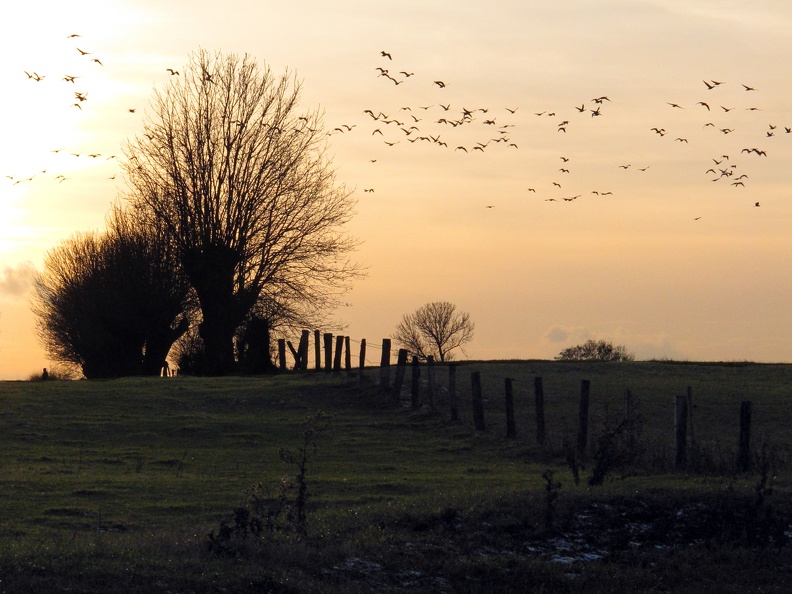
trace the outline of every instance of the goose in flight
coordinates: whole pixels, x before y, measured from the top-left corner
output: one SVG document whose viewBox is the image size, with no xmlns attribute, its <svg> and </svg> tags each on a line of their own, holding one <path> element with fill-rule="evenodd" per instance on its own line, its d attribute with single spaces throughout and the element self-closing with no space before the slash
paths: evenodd
<svg viewBox="0 0 792 594">
<path fill-rule="evenodd" d="M 166 72 L 167 70 L 172 76 L 174 75 L 178 75 L 180 74 L 179 71 L 175 70 L 171 68 L 166 68 Z"/>
<path fill-rule="evenodd" d="M 392 60 L 392 58 L 391 54 L 383 50 L 381 51 L 381 55 L 382 57 L 386 57 L 390 60 Z"/>
<path fill-rule="evenodd" d="M 436 85 L 440 88 L 445 88 L 446 84 L 443 81 L 439 80 L 435 80 L 434 83 Z"/>
</svg>

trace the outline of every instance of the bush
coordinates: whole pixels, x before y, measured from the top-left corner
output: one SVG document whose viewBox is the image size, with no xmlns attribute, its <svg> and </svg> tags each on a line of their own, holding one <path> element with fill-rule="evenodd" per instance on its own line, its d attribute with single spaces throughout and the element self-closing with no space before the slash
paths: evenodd
<svg viewBox="0 0 792 594">
<path fill-rule="evenodd" d="M 573 361 L 631 361 L 635 358 L 634 354 L 629 352 L 625 346 L 621 345 L 614 345 L 611 341 L 599 340 L 589 340 L 581 345 L 566 348 L 559 353 L 555 358 L 556 360 Z"/>
</svg>

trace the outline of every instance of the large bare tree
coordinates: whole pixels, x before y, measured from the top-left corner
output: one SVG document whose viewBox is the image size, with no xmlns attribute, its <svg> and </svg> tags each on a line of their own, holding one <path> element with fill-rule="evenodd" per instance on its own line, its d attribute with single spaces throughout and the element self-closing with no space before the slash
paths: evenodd
<svg viewBox="0 0 792 594">
<path fill-rule="evenodd" d="M 417 309 L 414 313 L 404 315 L 393 336 L 395 340 L 414 355 L 424 360 L 430 355 L 441 361 L 450 360 L 452 355 L 450 351 L 463 346 L 473 338 L 474 325 L 467 312 L 456 312 L 456 306 L 449 302 L 431 302 Z"/>
<path fill-rule="evenodd" d="M 278 78 L 266 67 L 262 69 L 250 56 L 214 54 L 201 50 L 192 55 L 186 68 L 162 92 L 156 91 L 143 133 L 126 144 L 124 165 L 130 186 L 129 201 L 140 212 L 162 222 L 178 251 L 180 260 L 200 302 L 202 320 L 200 328 L 206 374 L 227 374 L 234 365 L 233 337 L 260 299 L 268 293 L 320 299 L 326 306 L 346 290 L 360 270 L 347 257 L 356 244 L 342 229 L 353 214 L 354 202 L 349 191 L 337 184 L 326 151 L 326 136 L 318 111 L 298 112 L 300 84 L 288 71 Z"/>
</svg>

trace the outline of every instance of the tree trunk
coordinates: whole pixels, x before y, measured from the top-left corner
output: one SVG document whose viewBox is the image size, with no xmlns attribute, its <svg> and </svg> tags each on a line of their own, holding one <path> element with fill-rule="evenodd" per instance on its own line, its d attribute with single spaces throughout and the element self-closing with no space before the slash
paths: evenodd
<svg viewBox="0 0 792 594">
<path fill-rule="evenodd" d="M 200 372 L 205 375 L 224 375 L 232 372 L 234 368 L 234 357 L 233 342 L 235 331 L 244 318 L 245 312 L 241 312 L 234 291 L 234 276 L 239 257 L 235 251 L 223 245 L 210 245 L 205 247 L 192 249 L 183 256 L 184 268 L 200 302 L 203 320 L 199 327 L 199 332 L 204 344 L 203 363 Z"/>
</svg>

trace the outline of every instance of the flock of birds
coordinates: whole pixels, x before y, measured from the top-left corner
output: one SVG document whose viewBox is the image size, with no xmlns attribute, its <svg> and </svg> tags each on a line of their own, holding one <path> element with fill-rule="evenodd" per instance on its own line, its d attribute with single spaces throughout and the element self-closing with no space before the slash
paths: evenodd
<svg viewBox="0 0 792 594">
<path fill-rule="evenodd" d="M 500 150 L 512 153 L 521 149 L 514 135 L 520 117 L 525 121 L 525 109 L 518 115 L 519 106 L 495 108 L 453 104 L 448 91 L 453 87 L 444 80 L 435 78 L 421 79 L 413 70 L 394 68 L 393 54 L 382 49 L 379 64 L 372 70 L 383 85 L 395 87 L 416 84 L 413 77 L 434 88 L 436 101 L 426 104 L 403 105 L 397 109 L 363 108 L 358 122 L 340 124 L 327 129 L 328 137 L 364 133 L 369 140 L 389 149 L 398 146 L 421 145 L 434 147 L 462 155 L 482 154 Z M 756 145 L 740 147 L 738 153 L 733 145 L 702 161 L 702 173 L 708 180 L 737 189 L 746 188 L 751 179 L 747 159 L 768 158 L 769 151 L 765 143 L 774 142 L 775 137 L 792 133 L 792 126 L 770 124 L 756 136 Z M 725 81 L 703 80 L 701 91 L 705 98 L 689 105 L 676 102 L 666 102 L 668 112 L 660 119 L 673 121 L 670 111 L 698 110 L 702 119 L 701 129 L 726 138 L 736 130 L 728 120 L 735 110 L 761 111 L 760 106 L 739 107 L 724 104 L 727 98 L 720 88 L 730 86 Z M 571 203 L 586 197 L 602 197 L 614 195 L 614 189 L 585 188 L 585 181 L 575 180 L 574 158 L 568 152 L 559 155 L 557 171 L 546 172 L 541 178 L 552 181 L 532 184 L 524 189 L 527 194 L 550 203 Z M 556 135 L 571 136 L 583 117 L 587 121 L 603 121 L 615 104 L 608 95 L 599 95 L 563 110 L 555 109 L 528 112 L 528 116 L 548 123 Z M 74 85 L 72 102 L 68 107 L 81 111 L 89 105 L 89 91 L 79 88 L 81 75 L 70 73 L 57 75 L 59 85 Z M 689 136 L 678 131 L 670 132 L 673 122 L 646 126 L 645 133 L 661 140 L 668 138 L 681 145 L 690 145 Z M 75 57 L 92 68 L 105 68 L 101 58 L 77 45 L 82 45 L 80 34 L 71 34 L 66 37 L 74 43 Z M 58 147 L 50 152 L 78 158 L 113 160 L 117 156 Z M 11 173 L 4 175 L 13 185 L 27 183 L 47 175 L 47 168 L 21 176 Z M 621 163 L 613 166 L 625 172 L 632 170 L 642 174 L 651 169 L 651 164 Z M 49 76 L 31 69 L 23 72 L 31 84 L 38 85 Z M 741 84 L 740 91 L 755 96 L 760 92 L 753 86 Z M 69 179 L 64 173 L 48 174 L 60 184 Z M 166 68 L 167 76 L 179 76 L 179 70 Z M 375 187 L 369 184 L 362 192 L 375 193 Z M 136 107 L 126 107 L 127 113 L 136 113 Z M 491 210 L 497 205 L 489 203 L 482 206 Z M 757 208 L 761 203 L 753 198 L 750 202 Z M 377 163 L 378 158 L 371 158 L 369 163 Z M 577 189 L 572 192 L 566 190 L 569 186 Z M 115 172 L 106 179 L 117 178 Z"/>
<path fill-rule="evenodd" d="M 453 106 L 447 95 L 448 84 L 443 80 L 431 80 L 437 90 L 437 101 L 431 104 L 405 105 L 396 111 L 367 108 L 362 111 L 366 125 L 345 122 L 327 133 L 343 135 L 364 130 L 367 135 L 388 147 L 413 144 L 425 144 L 463 154 L 485 153 L 498 149 L 519 150 L 519 145 L 512 135 L 518 125 L 513 118 L 520 107 L 511 106 L 496 110 L 485 107 Z M 781 134 L 792 134 L 792 127 L 769 124 L 767 128 L 755 133 L 756 145 L 736 147 L 732 144 L 717 153 L 702 159 L 702 172 L 709 181 L 727 184 L 735 190 L 747 187 L 750 179 L 748 158 L 768 158 L 768 149 L 763 144 Z M 762 112 L 762 108 L 751 105 L 744 107 L 724 104 L 729 97 L 720 90 L 731 86 L 723 80 L 703 80 L 702 93 L 709 95 L 695 103 L 686 106 L 676 102 L 665 102 L 669 110 L 700 110 L 702 130 L 726 137 L 736 131 L 730 122 L 736 111 Z M 590 188 L 583 190 L 581 183 L 566 184 L 574 176 L 571 157 L 560 153 L 557 172 L 546 172 L 545 179 L 552 179 L 549 186 L 531 185 L 524 190 L 548 202 L 571 203 L 586 196 L 599 197 L 615 195 L 613 189 Z M 531 117 L 552 119 L 556 132 L 566 135 L 583 119 L 604 119 L 614 102 L 608 95 L 600 95 L 584 101 L 568 110 L 546 110 L 530 112 Z M 381 64 L 373 68 L 377 78 L 384 79 L 384 84 L 398 86 L 411 82 L 416 73 L 411 70 L 393 68 L 393 53 L 384 50 L 380 52 Z M 670 124 L 646 126 L 645 133 L 663 139 L 669 135 Z M 630 170 L 645 174 L 652 164 L 640 166 L 629 163 L 613 165 L 623 172 Z M 449 134 L 466 128 L 475 132 L 466 136 L 467 142 L 450 141 Z M 669 137 L 678 145 L 691 145 L 688 135 L 676 132 Z M 755 95 L 759 92 L 754 86 L 741 84 L 738 91 Z M 576 193 L 563 192 L 567 185 L 576 186 Z M 754 198 L 749 201 L 756 208 L 762 204 Z M 369 185 L 363 192 L 373 193 L 376 189 Z M 672 114 L 665 113 L 664 119 L 672 120 Z M 496 204 L 484 204 L 485 208 L 492 209 Z"/>
<path fill-rule="evenodd" d="M 41 83 L 47 79 L 51 82 L 56 79 L 56 84 L 68 86 L 73 85 L 72 89 L 79 88 L 81 90 L 72 90 L 71 103 L 63 106 L 69 109 L 75 108 L 81 112 L 89 107 L 89 91 L 77 86 L 83 82 L 79 79 L 88 78 L 82 72 L 85 67 L 94 68 L 104 68 L 105 64 L 101 58 L 95 55 L 93 51 L 86 50 L 81 48 L 81 34 L 73 33 L 66 36 L 73 44 L 75 58 L 72 62 L 72 71 L 78 71 L 82 74 L 63 73 L 53 76 L 46 74 L 41 74 L 36 70 L 23 70 L 24 74 L 31 83 Z M 32 173 L 28 172 L 21 175 L 14 173 L 8 173 L 3 177 L 13 185 L 23 184 L 46 178 L 62 183 L 70 179 L 63 173 L 53 174 L 47 167 Z M 68 149 L 63 146 L 48 150 L 52 154 L 72 158 L 98 160 L 109 162 L 117 159 L 117 154 L 104 154 L 100 151 L 84 150 L 77 148 Z M 111 175 L 104 177 L 108 180 L 116 180 L 118 170 L 114 170 Z M 179 75 L 178 71 L 168 67 L 166 71 L 170 76 Z M 131 114 L 137 113 L 137 107 L 126 107 L 126 113 Z M 45 91 L 57 96 L 50 88 Z"/>
</svg>

